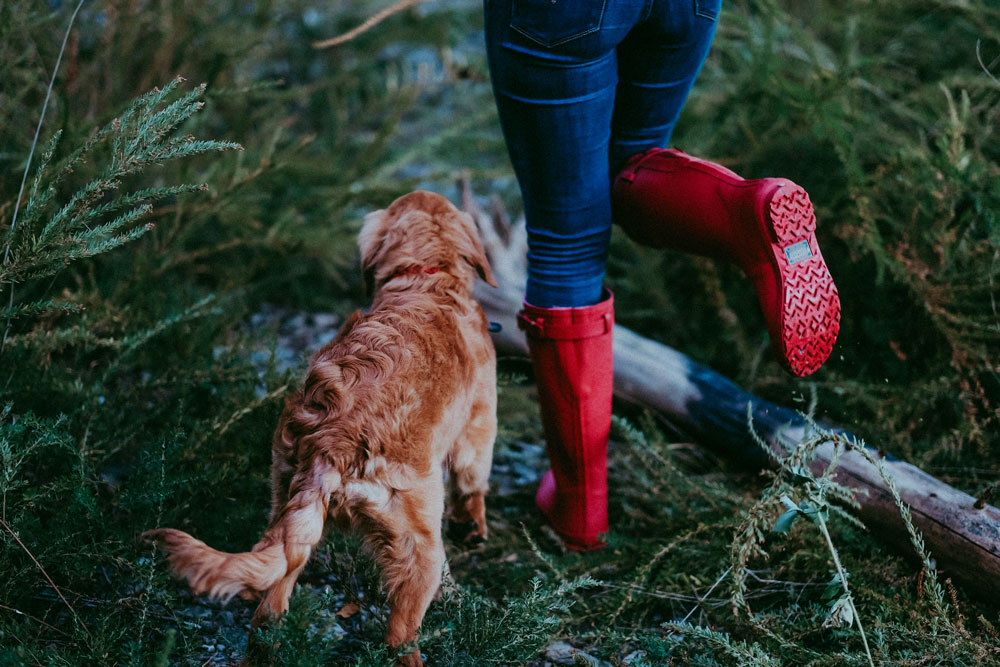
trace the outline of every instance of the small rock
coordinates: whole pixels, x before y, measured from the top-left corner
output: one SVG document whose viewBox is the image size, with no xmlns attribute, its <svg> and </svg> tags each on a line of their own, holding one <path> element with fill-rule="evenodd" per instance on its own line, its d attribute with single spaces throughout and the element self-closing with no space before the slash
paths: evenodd
<svg viewBox="0 0 1000 667">
<path fill-rule="evenodd" d="M 545 649 L 545 659 L 561 665 L 577 665 L 581 664 L 591 665 L 595 667 L 613 667 L 610 663 L 601 660 L 575 648 L 566 642 L 556 642 Z"/>
<path fill-rule="evenodd" d="M 574 660 L 573 656 L 576 651 L 576 649 L 566 642 L 557 642 L 545 648 L 545 657 L 549 660 L 561 664 L 573 664 Z"/>
</svg>

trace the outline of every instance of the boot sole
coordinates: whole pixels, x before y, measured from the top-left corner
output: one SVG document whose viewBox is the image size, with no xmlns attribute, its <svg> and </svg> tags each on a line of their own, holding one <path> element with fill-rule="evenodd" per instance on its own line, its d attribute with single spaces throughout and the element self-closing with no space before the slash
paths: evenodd
<svg viewBox="0 0 1000 667">
<path fill-rule="evenodd" d="M 785 367 L 793 374 L 801 377 L 815 372 L 829 357 L 839 332 L 841 308 L 838 292 L 820 250 L 815 236 L 816 220 L 812 205 L 805 190 L 794 183 L 786 182 L 773 193 L 765 211 L 765 221 L 771 244 L 771 251 L 780 282 L 781 300 L 780 330 L 776 336 L 772 334 L 772 340 Z"/>
</svg>

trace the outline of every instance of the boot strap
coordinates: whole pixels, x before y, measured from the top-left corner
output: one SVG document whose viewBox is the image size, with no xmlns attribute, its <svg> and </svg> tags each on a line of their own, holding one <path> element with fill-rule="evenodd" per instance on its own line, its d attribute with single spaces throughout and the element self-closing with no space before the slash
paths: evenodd
<svg viewBox="0 0 1000 667">
<path fill-rule="evenodd" d="M 613 314 L 607 313 L 597 318 L 583 322 L 563 323 L 555 322 L 542 318 L 532 318 L 522 312 L 517 315 L 518 327 L 529 335 L 542 339 L 557 340 L 573 340 L 584 339 L 603 335 L 612 331 L 614 323 Z"/>
<path fill-rule="evenodd" d="M 624 181 L 630 184 L 634 182 L 636 175 L 643 163 L 653 157 L 665 152 L 664 149 L 652 148 L 632 157 L 621 170 L 617 177 L 616 181 Z"/>
</svg>

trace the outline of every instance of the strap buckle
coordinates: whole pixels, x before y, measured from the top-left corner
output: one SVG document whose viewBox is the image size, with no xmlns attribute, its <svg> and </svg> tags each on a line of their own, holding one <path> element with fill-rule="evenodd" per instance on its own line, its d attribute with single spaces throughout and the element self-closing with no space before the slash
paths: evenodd
<svg viewBox="0 0 1000 667">
<path fill-rule="evenodd" d="M 534 319 L 529 317 L 523 312 L 519 312 L 517 315 L 517 324 L 519 329 L 528 333 L 530 333 L 543 338 L 544 322 L 543 318 Z"/>
</svg>

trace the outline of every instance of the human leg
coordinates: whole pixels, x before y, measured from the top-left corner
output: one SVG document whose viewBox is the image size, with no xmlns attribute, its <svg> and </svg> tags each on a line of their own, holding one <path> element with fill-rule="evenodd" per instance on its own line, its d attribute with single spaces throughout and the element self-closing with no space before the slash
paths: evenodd
<svg viewBox="0 0 1000 667">
<path fill-rule="evenodd" d="M 651 148 L 666 146 L 694 83 L 708 54 L 715 31 L 721 0 L 652 0 L 647 17 L 630 32 L 617 49 L 619 75 L 609 149 L 609 161 L 612 174 L 616 174 L 630 157 Z"/>
<path fill-rule="evenodd" d="M 617 78 L 616 46 L 641 13 L 643 0 L 623 0 L 613 3 L 589 0 L 554 5 L 548 0 L 489 0 L 485 3 L 487 48 L 494 91 L 502 127 L 524 203 L 529 247 L 526 301 L 538 307 L 581 307 L 595 304 L 600 298 L 611 225 L 610 174 L 607 158 Z"/>
<path fill-rule="evenodd" d="M 719 0 L 657 0 L 649 18 L 619 46 L 619 82 L 609 157 L 615 177 L 612 199 L 615 220 L 637 243 L 676 249 L 734 262 L 753 280 L 778 360 L 794 375 L 807 375 L 817 370 L 830 354 L 839 329 L 840 307 L 838 294 L 815 238 L 815 215 L 805 190 L 786 179 L 746 180 L 720 166 L 664 147 L 709 47 L 719 9 Z"/>
<path fill-rule="evenodd" d="M 652 149 L 632 159 L 619 174 L 614 185 L 616 214 L 623 229 L 636 241 L 649 246 L 675 249 L 734 262 L 749 277 L 755 286 L 777 359 L 791 373 L 801 377 L 815 372 L 830 355 L 839 330 L 840 304 L 838 293 L 815 236 L 816 220 L 811 203 L 804 189 L 789 180 L 774 178 L 745 180 L 729 170 L 674 150 Z"/>
<path fill-rule="evenodd" d="M 611 334 L 613 319 L 611 295 L 602 295 L 602 281 L 611 227 L 610 174 L 607 158 L 617 73 L 615 47 L 641 13 L 644 1 L 552 3 L 547 0 L 486 0 L 487 47 L 498 109 L 510 155 L 522 191 L 529 238 L 529 268 L 525 306 L 518 323 L 527 332 L 552 470 L 546 476 L 535 500 L 569 548 L 586 549 L 602 545 L 597 536 L 607 530 L 606 450 L 611 411 L 612 369 Z"/>
<path fill-rule="evenodd" d="M 612 351 L 613 297 L 606 291 L 605 298 L 596 305 L 580 308 L 543 309 L 526 303 L 518 318 L 519 325 L 526 333 L 539 392 L 550 470 L 544 477 L 536 495 L 536 503 L 568 547 L 575 550 L 589 550 L 603 546 L 600 535 L 608 531 L 607 494 L 607 440 L 610 428 L 613 382 Z"/>
</svg>

